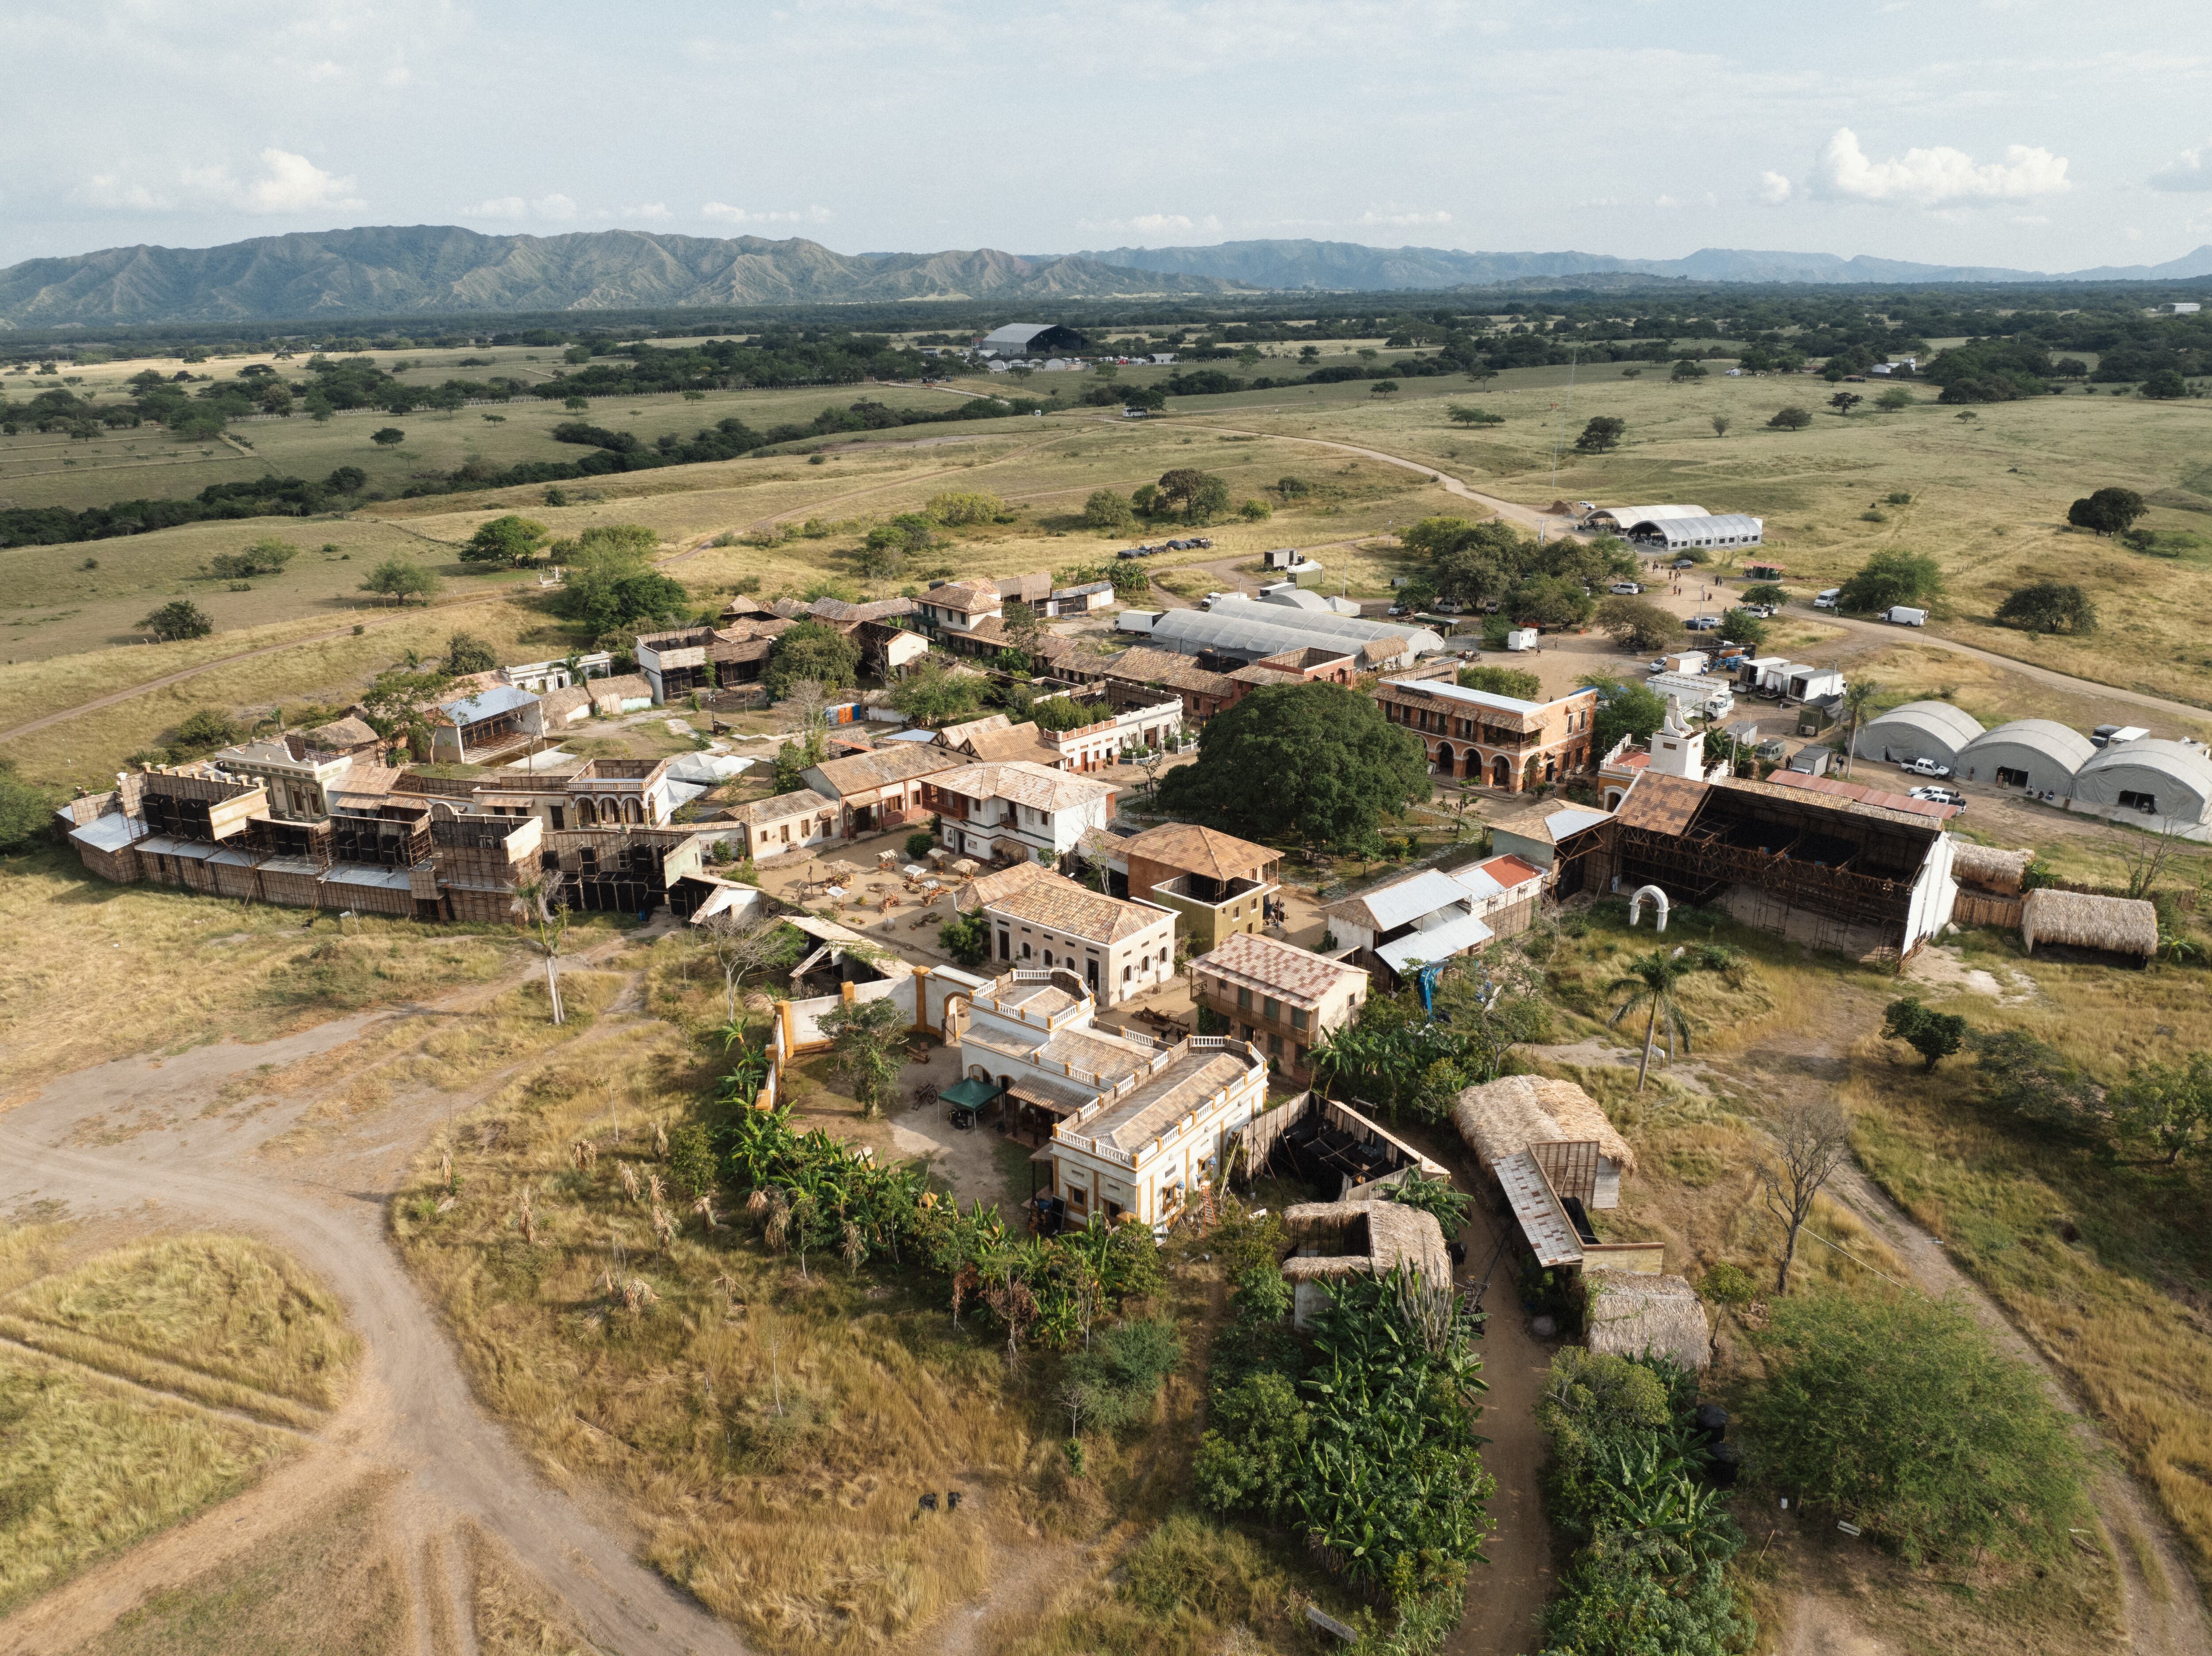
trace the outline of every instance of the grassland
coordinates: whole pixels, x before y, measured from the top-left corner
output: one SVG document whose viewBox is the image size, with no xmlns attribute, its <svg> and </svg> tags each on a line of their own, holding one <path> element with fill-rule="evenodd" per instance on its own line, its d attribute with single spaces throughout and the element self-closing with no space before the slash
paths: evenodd
<svg viewBox="0 0 2212 1656">
<path fill-rule="evenodd" d="M 67 1227 L 49 1224 L 0 1232 L 0 1326 L 12 1347 L 0 1360 L 0 1613 L 242 1488 L 295 1447 L 295 1441 L 240 1416 L 306 1426 L 341 1398 L 358 1344 L 325 1290 L 275 1249 L 240 1236 L 193 1234 L 71 1259 L 74 1239 Z"/>
<path fill-rule="evenodd" d="M 109 1629 L 71 1648 L 68 1656 L 398 1656 L 414 1647 L 406 1636 L 410 1622 L 403 1574 L 378 1523 L 377 1506 L 388 1492 L 377 1482 L 365 1480 L 241 1556 L 159 1591 L 119 1617 Z M 509 1650 L 537 1647 L 485 1646 L 502 1656 Z"/>
<path fill-rule="evenodd" d="M 340 934 L 336 919 L 319 916 L 307 931 L 300 911 L 223 903 L 184 891 L 88 882 L 72 858 L 54 851 L 11 860 L 0 883 L 0 928 L 13 942 L 0 966 L 0 1098 L 18 1097 L 57 1076 L 136 1052 L 177 1053 L 212 1040 L 263 1040 L 340 1015 L 499 977 L 522 963 L 509 930 L 458 927 L 364 917 Z M 572 949 L 611 931 L 572 932 Z M 117 1006 L 131 1008 L 127 1022 L 113 1015 Z"/>
</svg>

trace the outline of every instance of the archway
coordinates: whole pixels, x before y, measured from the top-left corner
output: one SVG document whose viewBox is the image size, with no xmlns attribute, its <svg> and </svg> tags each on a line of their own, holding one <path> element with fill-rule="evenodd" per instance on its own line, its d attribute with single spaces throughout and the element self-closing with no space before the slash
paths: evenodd
<svg viewBox="0 0 2212 1656">
<path fill-rule="evenodd" d="M 631 823 L 640 823 L 643 820 L 641 802 L 635 796 L 624 799 L 623 803 L 623 821 Z"/>
<path fill-rule="evenodd" d="M 1491 781 L 1492 786 L 1501 788 L 1510 788 L 1511 780 L 1511 767 L 1509 759 L 1500 755 L 1491 762 Z"/>
<path fill-rule="evenodd" d="M 595 803 L 588 797 L 580 797 L 574 800 L 574 804 L 577 823 L 580 828 L 591 828 L 596 825 Z"/>
<path fill-rule="evenodd" d="M 1448 778 L 1455 775 L 1457 756 L 1449 743 L 1439 743 L 1436 749 L 1435 769 L 1437 774 Z"/>
</svg>

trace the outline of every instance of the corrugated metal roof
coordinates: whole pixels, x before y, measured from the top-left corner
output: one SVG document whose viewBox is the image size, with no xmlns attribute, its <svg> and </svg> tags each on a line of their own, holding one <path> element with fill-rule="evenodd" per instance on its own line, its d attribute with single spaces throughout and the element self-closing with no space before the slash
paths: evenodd
<svg viewBox="0 0 2212 1656">
<path fill-rule="evenodd" d="M 1938 822 L 1959 814 L 1957 808 L 1835 778 L 1816 776 L 1785 770 L 1774 773 L 1768 781 L 1789 788 L 1820 794 L 1884 810 L 1927 816 Z"/>
<path fill-rule="evenodd" d="M 1301 610 L 1289 622 L 1296 628 L 1322 634 L 1323 640 L 1371 640 L 1393 637 L 1411 640 L 1419 652 L 1428 652 L 1442 647 L 1442 637 L 1431 630 L 1401 623 Z M 1167 611 L 1161 616 L 1161 623 L 1177 617 L 1195 616 L 1203 619 L 1255 620 L 1275 622 L 1270 612 L 1285 610 L 1285 605 L 1262 603 L 1239 594 L 1229 594 L 1216 602 L 1211 611 Z"/>
<path fill-rule="evenodd" d="M 539 699 L 535 693 L 512 686 L 489 687 L 467 698 L 443 704 L 441 710 L 457 725 L 465 725 L 527 707 Z"/>
<path fill-rule="evenodd" d="M 1401 975 L 1416 963 L 1430 963 L 1444 960 L 1492 942 L 1495 934 L 1480 919 L 1470 915 L 1459 917 L 1436 927 L 1413 932 L 1376 949 L 1376 955 Z"/>
<path fill-rule="evenodd" d="M 1540 1265 L 1549 1267 L 1576 1264 L 1583 1258 L 1580 1240 L 1533 1156 L 1525 1150 L 1497 1162 L 1493 1171 Z"/>
<path fill-rule="evenodd" d="M 118 812 L 110 812 L 70 831 L 69 838 L 81 846 L 111 853 L 126 847 L 145 834 L 146 825 L 143 819 L 129 817 Z"/>
<path fill-rule="evenodd" d="M 1431 868 L 1328 905 L 1324 912 L 1364 921 L 1376 931 L 1388 931 L 1467 900 L 1468 891 L 1449 877 Z"/>
<path fill-rule="evenodd" d="M 1954 755 L 1985 731 L 1979 722 L 1954 705 L 1936 699 L 1907 702 L 1881 713 L 1863 725 L 1857 749 L 1863 755 L 1869 752 L 1869 738 L 1874 738 L 1874 750 L 1880 750 L 1880 735 L 1887 727 L 1899 726 L 1936 738 Z"/>
</svg>

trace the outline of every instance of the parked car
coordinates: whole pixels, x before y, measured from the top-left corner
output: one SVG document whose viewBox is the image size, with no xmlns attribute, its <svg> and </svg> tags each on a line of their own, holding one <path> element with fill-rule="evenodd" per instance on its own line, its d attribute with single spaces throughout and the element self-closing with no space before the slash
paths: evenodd
<svg viewBox="0 0 2212 1656">
<path fill-rule="evenodd" d="M 1196 537 L 1190 540 L 1188 543 L 1192 547 L 1202 549 L 1211 549 L 1213 543 L 1209 537 Z"/>
<path fill-rule="evenodd" d="M 1777 612 L 1777 606 L 1764 604 L 1747 604 L 1740 607 L 1747 614 L 1762 619 L 1771 618 Z"/>
<path fill-rule="evenodd" d="M 1706 632 L 1716 631 L 1721 624 L 1718 617 L 1709 616 L 1696 616 L 1685 622 L 1686 629 L 1696 632 Z"/>
<path fill-rule="evenodd" d="M 1639 595 L 1644 591 L 1641 585 L 1632 581 L 1622 581 L 1613 584 L 1608 589 L 1611 594 L 1626 596 Z"/>
<path fill-rule="evenodd" d="M 1934 760 L 1923 756 L 1899 763 L 1899 769 L 1909 775 L 1942 779 L 1948 779 L 1953 774 L 1951 768 Z"/>
<path fill-rule="evenodd" d="M 1674 561 L 1672 567 L 1678 570 L 1691 568 L 1695 566 L 1696 560 L 1684 555 Z"/>
<path fill-rule="evenodd" d="M 1817 594 L 1814 599 L 1814 608 L 1826 610 L 1836 610 L 1840 596 L 1840 588 L 1826 590 Z"/>
<path fill-rule="evenodd" d="M 1964 811 L 1966 803 L 1964 795 L 1954 789 L 1936 786 L 1922 785 L 1908 790 L 1908 797 L 1916 800 L 1952 806 Z"/>
</svg>

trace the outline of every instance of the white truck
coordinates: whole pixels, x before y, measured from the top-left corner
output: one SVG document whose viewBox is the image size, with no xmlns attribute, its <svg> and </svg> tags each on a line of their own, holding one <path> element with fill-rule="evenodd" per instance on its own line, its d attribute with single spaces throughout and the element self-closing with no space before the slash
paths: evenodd
<svg viewBox="0 0 2212 1656">
<path fill-rule="evenodd" d="M 1505 634 L 1504 646 L 1509 652 L 1526 652 L 1537 648 L 1540 634 L 1539 629 L 1532 628 L 1510 629 Z"/>
<path fill-rule="evenodd" d="M 1832 610 L 1837 609 L 1840 597 L 1840 588 L 1826 589 L 1815 595 L 1813 603 L 1815 609 Z"/>
<path fill-rule="evenodd" d="M 1924 626 L 1929 612 L 1924 609 L 1902 605 L 1892 607 L 1884 612 L 1882 618 L 1887 623 L 1917 628 Z"/>
</svg>

